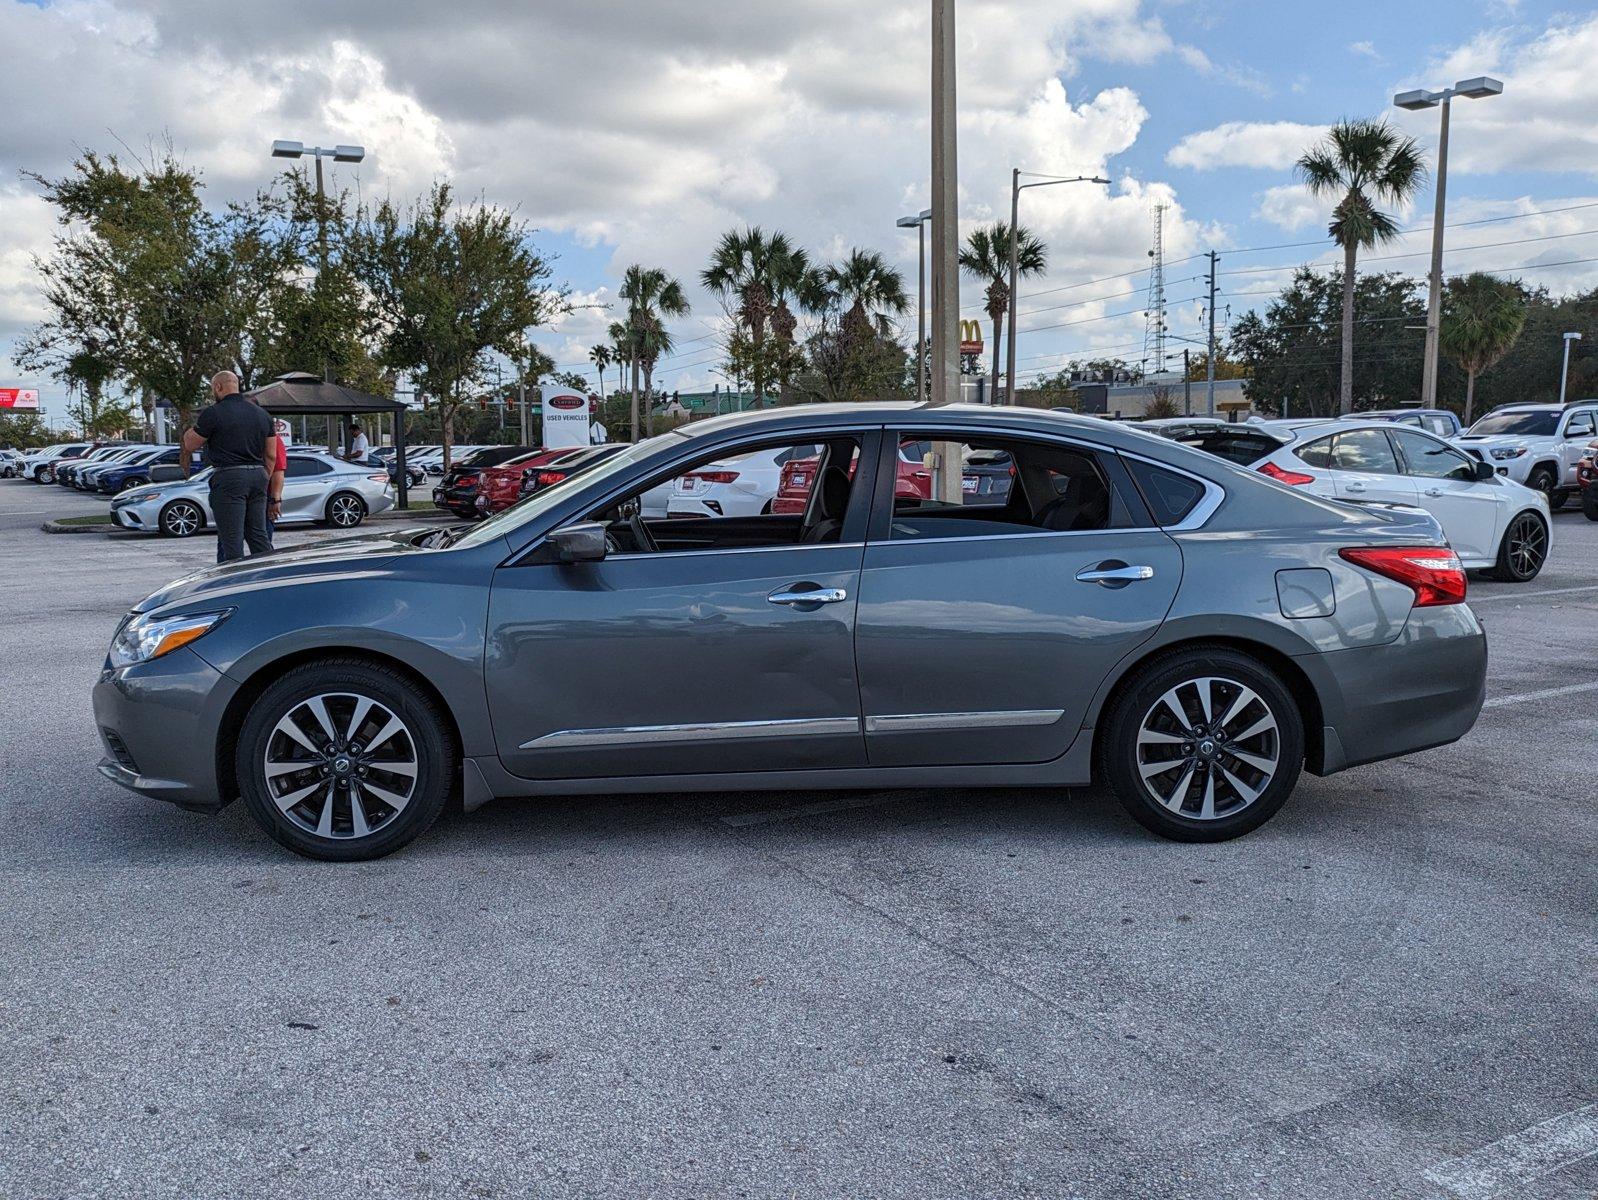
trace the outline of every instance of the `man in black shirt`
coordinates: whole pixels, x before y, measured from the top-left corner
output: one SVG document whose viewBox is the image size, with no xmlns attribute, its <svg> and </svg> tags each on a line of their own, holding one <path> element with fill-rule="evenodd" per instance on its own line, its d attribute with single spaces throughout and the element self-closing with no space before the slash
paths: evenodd
<svg viewBox="0 0 1598 1200">
<path fill-rule="evenodd" d="M 189 477 L 192 454 L 204 447 L 207 464 L 212 468 L 208 493 L 218 538 L 218 563 L 243 558 L 246 542 L 252 556 L 272 550 L 268 521 L 279 517 L 284 476 L 277 469 L 277 440 L 269 414 L 240 396 L 238 377 L 225 370 L 212 377 L 211 386 L 216 402 L 201 412 L 193 428 L 185 432 L 179 458 L 185 478 Z"/>
</svg>

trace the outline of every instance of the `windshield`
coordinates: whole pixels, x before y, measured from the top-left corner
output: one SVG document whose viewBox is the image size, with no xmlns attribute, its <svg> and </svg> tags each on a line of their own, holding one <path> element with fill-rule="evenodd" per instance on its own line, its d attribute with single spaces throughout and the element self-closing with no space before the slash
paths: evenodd
<svg viewBox="0 0 1598 1200">
<path fill-rule="evenodd" d="M 467 547 L 480 545 L 499 537 L 508 535 L 566 500 L 576 488 L 596 485 L 652 455 L 667 446 L 682 443 L 682 434 L 666 433 L 638 443 L 588 470 L 547 486 L 463 533 L 448 544 Z"/>
<path fill-rule="evenodd" d="M 1468 436 L 1497 435 L 1552 436 L 1556 431 L 1560 414 L 1554 411 L 1522 411 L 1493 413 L 1483 417 L 1472 425 L 1468 431 Z"/>
</svg>

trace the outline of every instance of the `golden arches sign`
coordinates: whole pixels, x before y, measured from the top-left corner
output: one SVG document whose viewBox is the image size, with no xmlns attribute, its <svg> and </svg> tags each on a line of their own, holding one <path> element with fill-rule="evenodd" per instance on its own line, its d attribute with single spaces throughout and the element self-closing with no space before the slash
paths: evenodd
<svg viewBox="0 0 1598 1200">
<path fill-rule="evenodd" d="M 963 319 L 959 321 L 960 337 L 960 354 L 979 354 L 983 352 L 984 344 L 980 322 L 976 320 Z"/>
</svg>

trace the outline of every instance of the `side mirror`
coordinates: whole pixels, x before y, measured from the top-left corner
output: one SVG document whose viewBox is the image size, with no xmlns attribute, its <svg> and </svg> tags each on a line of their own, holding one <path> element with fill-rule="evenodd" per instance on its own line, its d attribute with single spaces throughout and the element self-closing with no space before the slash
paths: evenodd
<svg viewBox="0 0 1598 1200">
<path fill-rule="evenodd" d="M 549 542 L 556 548 L 560 561 L 568 563 L 600 561 L 607 556 L 606 526 L 597 520 L 572 524 L 547 534 Z"/>
<path fill-rule="evenodd" d="M 1479 482 L 1495 479 L 1496 472 L 1492 464 L 1483 460 L 1475 460 L 1474 465 L 1474 479 Z"/>
<path fill-rule="evenodd" d="M 174 464 L 153 465 L 148 472 L 152 483 L 167 483 L 181 481 L 183 477 L 181 467 Z"/>
</svg>

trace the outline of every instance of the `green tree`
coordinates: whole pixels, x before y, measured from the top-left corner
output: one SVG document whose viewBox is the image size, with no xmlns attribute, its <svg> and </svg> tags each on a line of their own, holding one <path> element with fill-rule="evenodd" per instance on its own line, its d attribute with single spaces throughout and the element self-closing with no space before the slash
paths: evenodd
<svg viewBox="0 0 1598 1200">
<path fill-rule="evenodd" d="M 806 339 L 804 368 L 797 373 L 790 390 L 794 396 L 807 401 L 838 402 L 878 401 L 910 398 L 914 389 L 914 359 L 899 342 L 867 323 L 846 320 L 842 324 L 824 326 Z"/>
<path fill-rule="evenodd" d="M 1341 315 L 1348 307 L 1342 274 L 1301 268 L 1287 287 L 1261 311 L 1251 311 L 1234 321 L 1225 354 L 1245 371 L 1245 394 L 1260 411 L 1283 417 L 1333 416 L 1341 412 L 1340 380 L 1348 377 L 1342 367 Z M 1416 281 L 1397 272 L 1358 278 L 1355 299 L 1366 332 L 1359 342 L 1354 408 L 1387 407 L 1419 401 L 1423 339 L 1405 326 L 1423 319 L 1424 301 Z"/>
<path fill-rule="evenodd" d="M 797 318 L 789 301 L 803 305 L 818 299 L 815 276 L 805 252 L 779 232 L 768 235 L 759 226 L 724 233 L 700 278 L 704 286 L 721 297 L 734 321 L 734 330 L 728 339 L 726 367 L 731 378 L 752 382 L 756 408 L 763 407 L 769 385 L 783 385 L 803 360 L 796 350 Z"/>
<path fill-rule="evenodd" d="M 403 212 L 388 200 L 359 215 L 350 239 L 352 268 L 369 296 L 384 365 L 410 373 L 423 393 L 435 399 L 440 409 L 445 465 L 449 464 L 455 412 L 485 377 L 491 351 L 509 356 L 519 349 L 527 329 L 544 323 L 562 297 L 545 288 L 552 270 L 530 243 L 530 229 L 506 210 L 482 203 L 457 206 L 450 185 L 436 181 L 429 192 Z"/>
<path fill-rule="evenodd" d="M 998 398 L 1001 355 L 1001 334 L 1010 299 L 1008 278 L 1011 247 L 1011 229 L 1007 222 L 997 222 L 990 226 L 972 230 L 960 250 L 958 258 L 961 269 L 974 278 L 987 281 L 984 297 L 986 311 L 994 328 L 991 355 L 992 397 Z M 1047 269 L 1047 251 L 1044 243 L 1023 225 L 1016 230 L 1017 278 L 1040 276 Z"/>
<path fill-rule="evenodd" d="M 589 360 L 594 363 L 599 384 L 599 389 L 602 403 L 606 397 L 604 373 L 612 361 L 612 350 L 610 345 L 605 343 L 597 343 L 589 349 Z"/>
<path fill-rule="evenodd" d="M 631 437 L 635 443 L 639 437 L 639 408 L 638 393 L 639 373 L 642 371 L 645 413 L 648 432 L 653 433 L 652 380 L 653 370 L 660 357 L 671 352 L 672 338 L 664 323 L 665 317 L 681 317 L 689 314 L 690 306 L 680 282 L 660 268 L 647 268 L 635 263 L 625 271 L 620 294 L 627 304 L 625 323 L 631 351 L 633 378 L 633 397 L 631 405 Z"/>
<path fill-rule="evenodd" d="M 1440 347 L 1467 373 L 1463 420 L 1468 425 L 1473 420 L 1476 376 L 1491 367 L 1507 354 L 1519 338 L 1527 318 L 1527 300 L 1525 290 L 1518 282 L 1502 280 L 1481 271 L 1448 280 L 1444 291 Z"/>
<path fill-rule="evenodd" d="M 1338 198 L 1327 232 L 1344 251 L 1341 371 L 1338 413 L 1346 415 L 1353 410 L 1355 387 L 1353 373 L 1357 250 L 1378 246 L 1397 238 L 1399 231 L 1393 217 L 1375 207 L 1378 202 L 1398 206 L 1412 199 L 1424 181 L 1426 172 L 1418 144 L 1382 120 L 1352 120 L 1334 125 L 1323 141 L 1306 152 L 1296 163 L 1297 174 L 1315 196 Z"/>
<path fill-rule="evenodd" d="M 31 449 L 47 444 L 50 439 L 50 432 L 46 424 L 37 414 L 29 412 L 0 412 L 0 448 Z"/>
<path fill-rule="evenodd" d="M 888 264 L 879 253 L 856 248 L 842 261 L 824 268 L 819 279 L 827 305 L 844 310 L 841 324 L 851 324 L 858 329 L 873 329 L 882 336 L 889 336 L 893 328 L 893 318 L 906 312 L 909 305 L 902 274 Z"/>
</svg>

